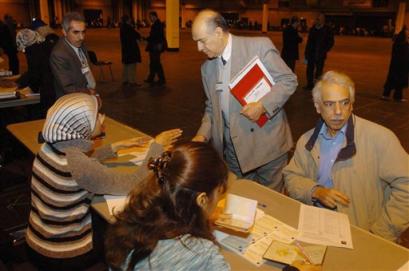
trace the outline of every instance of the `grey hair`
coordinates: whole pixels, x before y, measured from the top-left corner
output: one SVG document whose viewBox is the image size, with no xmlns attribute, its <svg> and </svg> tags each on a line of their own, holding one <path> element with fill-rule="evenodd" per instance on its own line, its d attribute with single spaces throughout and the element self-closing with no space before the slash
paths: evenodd
<svg viewBox="0 0 409 271">
<path fill-rule="evenodd" d="M 320 79 L 315 85 L 312 91 L 313 99 L 314 102 L 316 103 L 321 101 L 321 96 L 323 85 L 326 83 L 330 83 L 345 87 L 349 90 L 349 94 L 352 104 L 355 100 L 355 85 L 351 78 L 347 75 L 343 73 L 336 71 L 327 71 Z"/>
<path fill-rule="evenodd" d="M 228 25 L 224 17 L 219 13 L 213 10 L 207 9 L 202 11 L 206 12 L 210 12 L 211 14 L 206 20 L 205 22 L 207 27 L 208 32 L 212 32 L 218 27 L 220 27 L 221 28 L 223 32 L 228 32 Z"/>
<path fill-rule="evenodd" d="M 62 22 L 62 26 L 65 32 L 68 32 L 70 29 L 70 25 L 72 21 L 77 21 L 84 22 L 85 24 L 85 19 L 80 13 L 76 12 L 70 12 L 65 14 Z"/>
</svg>

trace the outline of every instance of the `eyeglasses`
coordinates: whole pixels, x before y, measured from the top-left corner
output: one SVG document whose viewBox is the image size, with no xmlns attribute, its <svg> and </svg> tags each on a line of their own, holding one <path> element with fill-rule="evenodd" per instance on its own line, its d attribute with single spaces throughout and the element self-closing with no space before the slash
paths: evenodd
<svg viewBox="0 0 409 271">
<path fill-rule="evenodd" d="M 99 127 L 100 133 L 92 137 L 93 140 L 98 139 L 103 139 L 106 135 L 104 125 L 103 126 L 105 119 L 105 114 L 99 113 L 98 112 L 97 119 L 96 121 L 99 123 L 96 123 L 96 127 Z"/>
</svg>

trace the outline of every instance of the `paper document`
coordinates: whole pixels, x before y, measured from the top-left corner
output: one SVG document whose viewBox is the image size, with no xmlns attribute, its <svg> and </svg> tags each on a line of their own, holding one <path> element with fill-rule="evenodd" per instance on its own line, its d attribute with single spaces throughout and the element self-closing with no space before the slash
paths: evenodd
<svg viewBox="0 0 409 271">
<path fill-rule="evenodd" d="M 347 215 L 342 213 L 303 204 L 302 203 L 300 210 L 298 230 L 299 230 L 299 235 L 297 239 L 304 242 L 338 247 L 348 248 L 352 249 L 353 247 L 349 220 Z"/>
<path fill-rule="evenodd" d="M 128 197 L 126 196 L 118 196 L 108 195 L 104 195 L 104 199 L 105 199 L 108 206 L 108 209 L 111 216 L 120 212 L 121 212 L 127 203 L 128 201 Z"/>
<path fill-rule="evenodd" d="M 132 163 L 136 165 L 141 165 L 145 159 L 148 152 L 150 146 L 153 141 L 152 139 L 151 141 L 149 141 L 145 144 L 140 146 L 130 147 L 132 148 L 123 149 L 118 151 L 118 155 L 119 157 L 127 155 L 133 156 L 133 158 L 129 160 Z"/>
<path fill-rule="evenodd" d="M 274 261 L 291 265 L 294 261 L 298 260 L 301 261 L 305 260 L 305 259 L 299 250 L 296 246 L 287 244 L 272 240 L 271 244 L 265 254 L 264 253 L 264 258 L 267 259 Z"/>
<path fill-rule="evenodd" d="M 259 101 L 259 100 L 269 92 L 271 88 L 265 78 L 261 78 L 257 84 L 248 92 L 244 98 L 247 104 L 250 103 Z"/>
<path fill-rule="evenodd" d="M 409 269 L 409 259 L 408 262 L 407 262 L 396 271 L 408 271 Z"/>
<path fill-rule="evenodd" d="M 270 92 L 275 90 L 271 87 L 275 84 L 275 82 L 270 73 L 261 61 L 258 56 L 254 56 L 247 64 L 244 68 L 239 71 L 234 77 L 229 86 L 231 93 L 243 107 L 249 103 L 250 103 L 259 101 Z M 259 127 L 263 127 L 269 118 L 266 114 L 262 114 L 256 122 Z"/>
<path fill-rule="evenodd" d="M 255 265 L 258 266 L 262 265 L 265 261 L 263 256 L 273 240 L 277 240 L 288 243 L 292 243 L 298 234 L 298 231 L 294 228 L 280 221 L 269 215 L 264 214 L 263 210 L 257 209 L 256 220 L 253 227 L 251 228 L 250 233 L 247 237 L 241 237 L 217 231 L 214 233 L 217 240 L 221 245 L 233 251 Z"/>
<path fill-rule="evenodd" d="M 246 232 L 254 225 L 255 217 L 256 217 L 257 201 L 229 193 L 226 197 L 225 202 L 225 206 L 222 214 L 220 214 L 215 223 L 220 226 Z"/>
</svg>

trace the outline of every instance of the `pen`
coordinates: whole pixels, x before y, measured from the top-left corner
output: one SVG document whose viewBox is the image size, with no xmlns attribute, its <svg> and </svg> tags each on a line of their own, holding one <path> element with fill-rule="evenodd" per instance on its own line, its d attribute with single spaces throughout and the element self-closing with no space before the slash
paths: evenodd
<svg viewBox="0 0 409 271">
<path fill-rule="evenodd" d="M 312 264 L 312 262 L 309 256 L 302 245 L 301 245 L 296 239 L 295 244 L 299 249 L 302 254 L 308 262 Z"/>
</svg>

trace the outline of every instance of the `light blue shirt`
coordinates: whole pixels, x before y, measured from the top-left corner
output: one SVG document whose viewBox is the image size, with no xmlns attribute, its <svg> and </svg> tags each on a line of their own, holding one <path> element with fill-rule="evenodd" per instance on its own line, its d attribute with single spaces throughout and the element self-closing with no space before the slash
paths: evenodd
<svg viewBox="0 0 409 271">
<path fill-rule="evenodd" d="M 198 270 L 203 271 L 230 271 L 231 269 L 229 265 L 221 254 L 220 255 L 219 247 L 211 241 L 205 239 L 193 237 L 187 234 L 179 238 L 173 239 L 160 240 L 150 255 L 136 263 L 132 271 L 140 270 L 147 271 L 194 271 Z M 125 262 L 121 270 L 126 270 L 130 261 L 131 252 Z"/>
<path fill-rule="evenodd" d="M 333 188 L 332 172 L 332 168 L 337 158 L 338 154 L 344 145 L 346 141 L 346 132 L 347 124 L 345 124 L 339 132 L 333 137 L 329 135 L 327 127 L 324 122 L 321 129 L 319 134 L 320 150 L 320 157 L 318 177 L 318 184 L 327 188 Z"/>
</svg>

